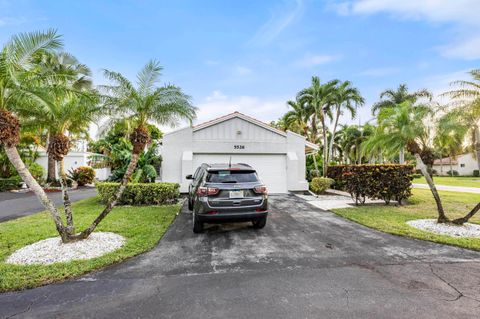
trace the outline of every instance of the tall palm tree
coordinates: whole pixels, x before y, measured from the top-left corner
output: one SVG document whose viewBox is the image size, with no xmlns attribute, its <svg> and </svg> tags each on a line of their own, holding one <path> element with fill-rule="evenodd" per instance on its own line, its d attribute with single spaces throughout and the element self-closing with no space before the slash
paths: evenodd
<svg viewBox="0 0 480 319">
<path fill-rule="evenodd" d="M 353 87 L 351 81 L 344 81 L 339 84 L 334 93 L 334 118 L 334 122 L 331 135 L 328 152 L 328 160 L 332 159 L 332 155 L 335 137 L 339 119 L 341 115 L 343 115 L 345 110 L 350 113 L 352 120 L 355 116 L 357 107 L 364 104 L 364 100 L 357 88 Z"/>
<path fill-rule="evenodd" d="M 309 130 L 309 120 L 313 114 L 312 108 L 309 108 L 307 104 L 297 98 L 295 101 L 290 100 L 286 103 L 291 109 L 282 117 L 282 121 L 287 129 L 303 135 L 310 141 Z"/>
<path fill-rule="evenodd" d="M 21 107 L 25 105 L 44 105 L 45 103 L 38 92 L 47 89 L 42 82 L 48 77 L 39 74 L 35 64 L 36 59 L 39 55 L 59 49 L 62 45 L 62 41 L 54 29 L 43 32 L 36 32 L 24 33 L 13 36 L 0 51 L 0 144 L 4 147 L 6 155 L 19 174 L 22 179 L 35 194 L 44 207 L 49 211 L 57 229 L 64 240 L 66 235 L 65 227 L 55 206 L 45 193 L 42 188 L 29 172 L 21 158 L 16 147 L 19 143 L 20 131 L 20 122 L 15 113 Z"/>
<path fill-rule="evenodd" d="M 314 117 L 320 122 L 322 131 L 323 157 L 323 176 L 327 176 L 328 158 L 328 152 L 327 117 L 332 118 L 332 107 L 334 103 L 336 88 L 339 82 L 338 80 L 333 80 L 322 85 L 318 76 L 313 76 L 311 82 L 311 86 L 301 91 L 297 95 L 297 100 L 301 100 L 310 105 L 314 109 L 315 113 Z"/>
<path fill-rule="evenodd" d="M 396 90 L 388 89 L 384 91 L 380 94 L 380 101 L 376 103 L 372 106 L 372 114 L 375 115 L 381 110 L 385 108 L 389 108 L 397 106 L 404 102 L 408 101 L 413 104 L 420 98 L 426 98 L 430 100 L 432 99 L 432 94 L 428 90 L 424 89 L 413 92 L 409 92 L 406 84 L 400 84 Z"/>
<path fill-rule="evenodd" d="M 474 69 L 469 72 L 472 78 L 472 81 L 461 80 L 452 82 L 451 85 L 459 88 L 447 92 L 443 94 L 452 98 L 453 100 L 450 111 L 456 120 L 457 125 L 460 130 L 463 127 L 468 127 L 469 129 L 465 131 L 465 136 L 470 133 L 474 136 L 473 141 L 475 148 L 475 153 L 477 160 L 479 170 L 480 168 L 480 69 Z"/>
<path fill-rule="evenodd" d="M 137 81 L 135 85 L 118 72 L 104 70 L 105 77 L 112 82 L 112 85 L 101 86 L 100 90 L 104 92 L 104 106 L 109 109 L 112 115 L 128 117 L 135 125 L 130 138 L 133 148 L 131 159 L 126 171 L 112 200 L 107 204 L 105 208 L 90 225 L 76 237 L 80 239 L 88 237 L 102 220 L 109 214 L 122 195 L 129 180 L 137 165 L 139 158 L 150 138 L 147 126 L 150 122 L 162 125 L 177 125 L 180 120 L 187 120 L 192 122 L 196 115 L 196 108 L 191 105 L 190 98 L 179 87 L 172 85 L 157 86 L 161 73 L 162 68 L 156 60 L 150 60 L 137 75 Z"/>
</svg>

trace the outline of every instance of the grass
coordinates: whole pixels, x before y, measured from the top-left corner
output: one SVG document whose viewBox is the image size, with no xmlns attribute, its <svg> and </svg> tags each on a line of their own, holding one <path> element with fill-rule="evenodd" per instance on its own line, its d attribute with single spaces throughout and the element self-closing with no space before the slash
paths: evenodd
<svg viewBox="0 0 480 319">
<path fill-rule="evenodd" d="M 126 237 L 126 244 L 118 250 L 94 259 L 73 261 L 66 263 L 57 263 L 49 265 L 31 265 L 25 266 L 6 264 L 5 261 L 9 255 L 18 249 L 43 239 L 57 236 L 54 225 L 46 211 L 0 224 L 0 291 L 8 291 L 34 287 L 70 278 L 113 264 L 151 249 L 155 246 L 166 231 L 180 209 L 180 205 L 170 205 L 168 206 L 116 207 L 104 220 L 98 227 L 96 231 L 106 231 L 116 233 Z M 97 197 L 94 197 L 73 203 L 74 217 L 78 229 L 83 229 L 96 217 L 103 208 Z"/>
<path fill-rule="evenodd" d="M 475 187 L 480 188 L 480 177 L 462 176 L 448 177 L 450 176 L 435 176 L 434 181 L 436 185 L 456 186 L 471 187 Z M 426 179 L 422 176 L 413 180 L 413 183 L 426 184 Z"/>
<path fill-rule="evenodd" d="M 406 224 L 407 221 L 416 219 L 437 218 L 435 203 L 429 190 L 414 189 L 408 204 L 403 206 L 367 205 L 355 208 L 341 209 L 334 209 L 334 213 L 368 227 L 392 234 L 411 237 L 434 242 L 462 247 L 475 250 L 480 250 L 480 238 L 458 238 L 430 233 L 411 227 Z M 464 193 L 442 191 L 440 193 L 446 213 L 451 219 L 463 216 L 480 201 L 480 195 Z M 480 223 L 480 215 L 476 214 L 469 222 Z"/>
</svg>

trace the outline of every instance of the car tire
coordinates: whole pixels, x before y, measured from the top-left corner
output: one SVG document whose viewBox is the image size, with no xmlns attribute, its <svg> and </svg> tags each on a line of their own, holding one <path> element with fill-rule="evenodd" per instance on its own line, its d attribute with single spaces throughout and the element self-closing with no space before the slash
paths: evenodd
<svg viewBox="0 0 480 319">
<path fill-rule="evenodd" d="M 261 229 L 265 227 L 267 219 L 267 217 L 262 217 L 252 221 L 253 227 L 255 229 Z"/>
<path fill-rule="evenodd" d="M 188 208 L 191 212 L 193 209 L 193 202 L 189 197 L 188 199 Z"/>
<path fill-rule="evenodd" d="M 193 232 L 196 233 L 202 233 L 203 231 L 203 222 L 199 221 L 195 213 L 192 213 L 193 217 Z"/>
</svg>

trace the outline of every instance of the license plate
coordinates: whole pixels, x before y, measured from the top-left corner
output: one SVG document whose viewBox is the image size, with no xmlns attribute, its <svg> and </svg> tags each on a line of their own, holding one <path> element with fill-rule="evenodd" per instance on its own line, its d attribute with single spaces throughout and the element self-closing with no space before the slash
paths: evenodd
<svg viewBox="0 0 480 319">
<path fill-rule="evenodd" d="M 244 193 L 243 190 L 237 190 L 235 191 L 230 191 L 229 193 L 229 197 L 232 198 L 242 198 L 244 197 Z"/>
</svg>

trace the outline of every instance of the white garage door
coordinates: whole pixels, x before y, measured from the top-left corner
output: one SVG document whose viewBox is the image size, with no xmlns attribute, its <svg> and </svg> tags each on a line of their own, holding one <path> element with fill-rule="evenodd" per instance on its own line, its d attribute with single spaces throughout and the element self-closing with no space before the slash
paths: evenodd
<svg viewBox="0 0 480 319">
<path fill-rule="evenodd" d="M 214 163 L 228 163 L 231 156 L 231 163 L 243 163 L 251 165 L 257 172 L 259 177 L 267 187 L 270 193 L 287 193 L 286 176 L 286 156 L 281 154 L 277 155 L 266 155 L 244 154 L 193 154 L 193 165 L 195 169 L 203 163 L 213 164 Z"/>
</svg>

